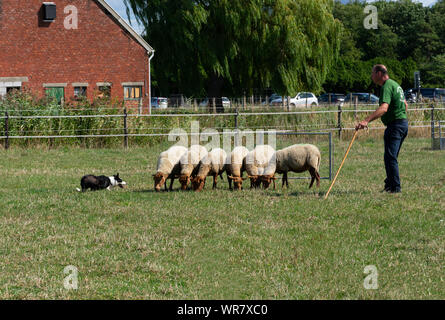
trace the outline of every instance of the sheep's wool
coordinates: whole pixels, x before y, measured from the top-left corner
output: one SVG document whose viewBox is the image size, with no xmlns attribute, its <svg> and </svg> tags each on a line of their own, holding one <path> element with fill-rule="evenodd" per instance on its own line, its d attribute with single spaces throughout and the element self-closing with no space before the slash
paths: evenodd
<svg viewBox="0 0 445 320">
<path fill-rule="evenodd" d="M 158 159 L 157 168 L 157 172 L 158 172 L 169 175 L 172 171 L 175 165 L 178 164 L 180 159 L 183 154 L 187 152 L 187 148 L 180 146 L 174 146 L 168 149 L 168 150 L 161 153 Z"/>
<path fill-rule="evenodd" d="M 246 157 L 246 169 L 248 174 L 252 176 L 263 175 L 274 175 L 276 168 L 276 154 L 274 148 L 268 145 L 261 145 L 256 147 L 253 151 L 249 152 Z"/>
</svg>

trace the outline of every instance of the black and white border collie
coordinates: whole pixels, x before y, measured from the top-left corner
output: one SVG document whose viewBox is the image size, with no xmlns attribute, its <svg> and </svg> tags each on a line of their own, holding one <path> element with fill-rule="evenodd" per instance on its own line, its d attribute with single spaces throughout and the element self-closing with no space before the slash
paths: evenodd
<svg viewBox="0 0 445 320">
<path fill-rule="evenodd" d="M 118 186 L 123 189 L 126 184 L 126 182 L 119 178 L 119 173 L 116 175 L 109 177 L 103 176 L 86 175 L 81 178 L 81 189 L 75 188 L 80 192 L 84 192 L 88 190 L 86 189 L 91 189 L 92 191 L 101 190 L 105 189 L 110 190 L 115 187 Z"/>
</svg>

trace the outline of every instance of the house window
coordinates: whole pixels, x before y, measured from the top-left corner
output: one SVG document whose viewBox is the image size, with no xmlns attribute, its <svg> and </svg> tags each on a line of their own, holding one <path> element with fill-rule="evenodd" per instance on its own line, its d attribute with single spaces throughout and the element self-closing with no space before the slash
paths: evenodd
<svg viewBox="0 0 445 320">
<path fill-rule="evenodd" d="M 42 4 L 43 8 L 43 21 L 46 22 L 53 22 L 56 18 L 56 4 L 53 2 L 45 2 Z"/>
<path fill-rule="evenodd" d="M 64 99 L 64 87 L 46 87 L 45 90 L 47 96 L 51 98 L 54 98 L 57 102 L 59 104 L 63 103 Z"/>
<path fill-rule="evenodd" d="M 8 87 L 6 88 L 6 92 L 7 94 L 12 93 L 15 91 L 21 91 L 21 87 L 17 87 L 19 86 L 15 87 Z"/>
<path fill-rule="evenodd" d="M 140 100 L 141 98 L 142 87 L 138 86 L 125 86 L 124 89 L 124 100 Z"/>
<path fill-rule="evenodd" d="M 100 86 L 98 87 L 99 93 L 98 97 L 103 98 L 110 98 L 111 96 L 111 86 Z"/>
<path fill-rule="evenodd" d="M 74 87 L 74 95 L 76 98 L 85 97 L 86 97 L 86 95 L 87 87 L 83 86 L 76 86 L 78 87 Z"/>
</svg>

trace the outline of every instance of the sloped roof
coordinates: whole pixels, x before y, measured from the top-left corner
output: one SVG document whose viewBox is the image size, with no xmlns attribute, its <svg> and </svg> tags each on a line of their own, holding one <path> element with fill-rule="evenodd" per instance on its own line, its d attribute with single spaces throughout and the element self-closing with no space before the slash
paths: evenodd
<svg viewBox="0 0 445 320">
<path fill-rule="evenodd" d="M 121 27 L 131 34 L 135 40 L 141 44 L 148 52 L 154 52 L 154 49 L 136 32 L 119 14 L 104 0 L 94 0 L 97 2 L 107 11 L 113 16 Z"/>
</svg>

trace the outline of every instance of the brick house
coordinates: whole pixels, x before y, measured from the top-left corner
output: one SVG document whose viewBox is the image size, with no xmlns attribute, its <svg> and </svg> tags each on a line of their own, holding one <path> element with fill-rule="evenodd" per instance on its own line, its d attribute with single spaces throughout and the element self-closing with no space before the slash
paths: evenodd
<svg viewBox="0 0 445 320">
<path fill-rule="evenodd" d="M 138 107 L 145 112 L 149 111 L 150 103 L 150 61 L 155 51 L 103 0 L 53 0 L 49 2 L 38 0 L 0 0 L 0 96 L 13 89 L 26 88 L 41 97 L 46 94 L 54 96 L 60 101 L 66 101 L 76 96 L 84 95 L 90 100 L 97 96 L 107 96 L 125 101 L 126 105 Z"/>
</svg>

